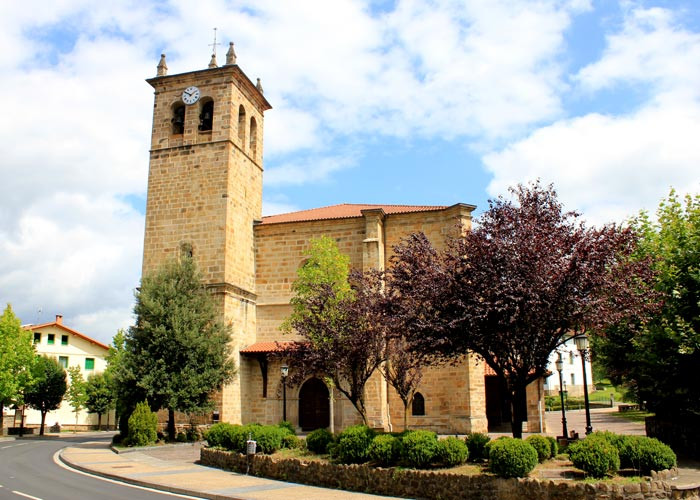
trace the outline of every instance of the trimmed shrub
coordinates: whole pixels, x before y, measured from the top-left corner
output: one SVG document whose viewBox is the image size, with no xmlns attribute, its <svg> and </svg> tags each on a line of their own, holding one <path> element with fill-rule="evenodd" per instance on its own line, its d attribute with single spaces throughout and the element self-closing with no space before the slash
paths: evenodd
<svg viewBox="0 0 700 500">
<path fill-rule="evenodd" d="M 465 442 L 455 437 L 448 437 L 438 441 L 437 457 L 440 463 L 446 466 L 451 467 L 463 464 L 467 461 L 469 455 L 469 451 Z"/>
<path fill-rule="evenodd" d="M 538 457 L 538 461 L 541 463 L 550 458 L 551 456 L 551 444 L 545 436 L 539 435 L 531 435 L 525 440 L 536 450 Z"/>
<path fill-rule="evenodd" d="M 328 454 L 328 445 L 334 441 L 334 437 L 332 433 L 324 428 L 317 429 L 308 434 L 306 438 L 306 448 L 313 453 L 320 454 Z"/>
<path fill-rule="evenodd" d="M 282 447 L 282 441 L 284 436 L 288 435 L 287 430 L 274 425 L 268 426 L 254 426 L 248 427 L 252 435 L 252 439 L 257 442 L 257 451 L 264 454 L 273 454 Z M 241 451 L 245 453 L 245 448 Z"/>
<path fill-rule="evenodd" d="M 390 434 L 380 434 L 373 438 L 368 450 L 368 458 L 373 461 L 382 466 L 390 466 L 395 464 L 399 456 L 400 440 L 396 437 Z"/>
<path fill-rule="evenodd" d="M 624 436 L 619 450 L 620 460 L 620 464 L 622 468 L 633 468 L 637 470 L 642 474 L 649 475 L 652 470 L 657 471 L 668 469 L 676 465 L 676 456 L 672 449 L 657 439 L 643 436 Z"/>
<path fill-rule="evenodd" d="M 301 448 L 302 444 L 302 440 L 297 436 L 293 434 L 285 434 L 282 439 L 282 447 L 288 449 L 296 449 Z"/>
<path fill-rule="evenodd" d="M 149 404 L 145 401 L 137 404 L 135 410 L 129 418 L 128 426 L 129 430 L 128 444 L 131 446 L 144 446 L 155 443 L 157 439 L 157 431 L 158 419 L 156 414 L 150 410 Z"/>
<path fill-rule="evenodd" d="M 285 429 L 287 430 L 289 434 L 296 435 L 296 432 L 294 426 L 288 421 L 282 421 L 277 424 L 279 428 Z"/>
<path fill-rule="evenodd" d="M 185 433 L 181 431 L 176 434 L 176 438 L 175 440 L 182 443 L 187 442 L 187 437 Z"/>
<path fill-rule="evenodd" d="M 466 436 L 465 441 L 468 451 L 470 460 L 474 461 L 487 459 L 488 455 L 487 442 L 489 444 L 490 438 L 487 434 L 479 433 L 471 433 Z"/>
<path fill-rule="evenodd" d="M 537 451 L 528 443 L 520 439 L 505 437 L 506 438 L 496 440 L 489 443 L 489 463 L 491 471 L 501 477 L 508 478 L 525 477 L 534 469 L 538 462 L 538 458 Z"/>
<path fill-rule="evenodd" d="M 607 473 L 617 471 L 620 466 L 620 460 L 617 448 L 610 443 L 607 439 L 595 437 L 591 440 L 590 436 L 582 440 L 571 444 L 568 446 L 568 454 L 574 466 L 584 471 L 589 475 L 595 478 L 603 478 Z"/>
<path fill-rule="evenodd" d="M 423 468 L 429 465 L 436 457 L 438 449 L 438 442 L 436 433 L 431 431 L 421 430 L 415 430 L 405 434 L 401 440 L 401 461 L 406 465 L 410 467 Z"/>
<path fill-rule="evenodd" d="M 602 440 L 607 442 L 619 450 L 622 446 L 627 436 L 620 435 L 609 431 L 595 431 L 587 436 L 585 439 L 594 440 Z"/>
<path fill-rule="evenodd" d="M 550 454 L 551 458 L 555 458 L 559 452 L 559 447 L 556 438 L 555 438 L 551 436 L 545 436 L 548 441 L 550 445 Z"/>
<path fill-rule="evenodd" d="M 338 461 L 345 464 L 360 463 L 366 462 L 369 458 L 367 454 L 370 445 L 375 435 L 375 431 L 364 425 L 356 425 L 347 428 L 339 435 L 334 450 L 334 454 Z"/>
<path fill-rule="evenodd" d="M 205 434 L 205 438 L 210 447 L 221 447 L 230 450 L 236 450 L 236 444 L 238 440 L 238 433 L 240 432 L 241 426 L 222 422 L 213 425 Z"/>
</svg>

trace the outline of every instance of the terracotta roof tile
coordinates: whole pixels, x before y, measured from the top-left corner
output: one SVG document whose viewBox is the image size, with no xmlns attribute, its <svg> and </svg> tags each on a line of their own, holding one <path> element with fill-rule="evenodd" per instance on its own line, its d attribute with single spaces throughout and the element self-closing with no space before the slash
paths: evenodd
<svg viewBox="0 0 700 500">
<path fill-rule="evenodd" d="M 295 341 L 265 341 L 261 342 L 257 342 L 241 350 L 240 353 L 245 354 L 257 354 L 277 352 L 281 352 L 297 344 Z"/>
<path fill-rule="evenodd" d="M 64 330 L 95 345 L 104 349 L 104 350 L 108 350 L 110 348 L 108 346 L 84 334 L 66 326 L 59 322 L 56 321 L 37 325 L 27 325 L 23 326 L 26 330 L 33 331 L 47 327 L 53 326 Z"/>
<path fill-rule="evenodd" d="M 436 211 L 444 210 L 448 206 L 433 206 L 399 205 L 363 204 L 341 204 L 288 213 L 263 217 L 262 224 L 270 224 L 322 220 L 352 218 L 358 218 L 362 216 L 362 210 L 375 209 L 382 209 L 387 215 L 395 214 Z"/>
</svg>

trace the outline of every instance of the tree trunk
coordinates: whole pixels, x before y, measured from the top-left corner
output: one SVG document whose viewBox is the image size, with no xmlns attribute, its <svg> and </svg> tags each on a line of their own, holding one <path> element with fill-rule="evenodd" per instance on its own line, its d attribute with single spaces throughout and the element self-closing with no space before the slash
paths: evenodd
<svg viewBox="0 0 700 500">
<path fill-rule="evenodd" d="M 404 403 L 403 422 L 404 425 L 403 426 L 404 431 L 408 430 L 408 407 L 408 403 Z"/>
<path fill-rule="evenodd" d="M 101 430 L 101 418 L 102 414 L 100 413 L 98 413 L 98 431 Z"/>
<path fill-rule="evenodd" d="M 175 441 L 175 413 L 173 409 L 168 409 L 168 437 L 169 441 Z"/>
<path fill-rule="evenodd" d="M 514 438 L 522 438 L 522 424 L 524 420 L 524 417 L 520 411 L 519 407 L 519 403 L 525 391 L 525 389 L 515 388 L 508 391 L 510 397 L 511 419 L 511 425 L 512 433 Z"/>
<path fill-rule="evenodd" d="M 46 410 L 41 410 L 41 418 L 40 431 L 40 435 L 43 436 L 44 434 L 45 420 L 47 412 Z M 22 413 L 22 421 L 21 426 L 23 426 L 24 415 Z"/>
</svg>

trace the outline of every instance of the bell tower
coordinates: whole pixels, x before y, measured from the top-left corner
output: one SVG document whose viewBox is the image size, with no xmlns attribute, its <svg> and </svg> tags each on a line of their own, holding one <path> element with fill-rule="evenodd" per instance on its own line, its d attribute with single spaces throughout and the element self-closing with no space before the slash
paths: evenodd
<svg viewBox="0 0 700 500">
<path fill-rule="evenodd" d="M 263 113 L 272 108 L 263 95 L 261 83 L 253 84 L 236 63 L 236 56 L 231 42 L 224 66 L 219 67 L 214 56 L 206 69 L 168 76 L 165 55 L 161 56 L 156 77 L 146 80 L 155 90 L 149 170 L 142 274 L 156 270 L 166 259 L 186 253 L 194 257 L 207 285 L 216 295 L 223 320 L 232 326 L 233 355 L 238 364 L 240 348 L 255 341 L 256 317 L 254 222 L 261 219 L 263 156 Z M 234 381 L 223 389 L 217 405 L 222 421 L 241 423 L 240 372 Z"/>
</svg>

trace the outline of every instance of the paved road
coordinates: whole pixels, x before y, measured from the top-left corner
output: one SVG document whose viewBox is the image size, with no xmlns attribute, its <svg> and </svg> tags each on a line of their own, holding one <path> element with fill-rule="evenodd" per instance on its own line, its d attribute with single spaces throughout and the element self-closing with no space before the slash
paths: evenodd
<svg viewBox="0 0 700 500">
<path fill-rule="evenodd" d="M 58 450 L 67 446 L 83 448 L 104 447 L 111 437 L 103 435 L 80 435 L 68 438 L 36 437 L 13 440 L 0 440 L 0 499 L 10 499 L 19 500 L 26 498 L 37 500 L 57 500 L 96 499 L 121 500 L 126 499 L 161 500 L 176 497 L 170 494 L 132 487 L 119 483 L 99 479 L 67 469 L 54 461 L 54 456 Z"/>
</svg>

